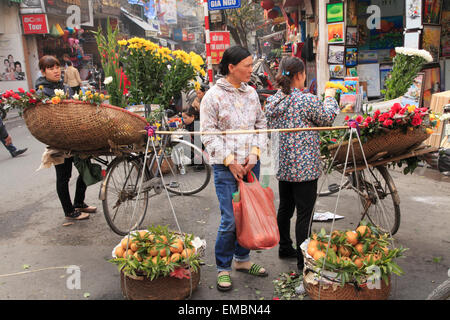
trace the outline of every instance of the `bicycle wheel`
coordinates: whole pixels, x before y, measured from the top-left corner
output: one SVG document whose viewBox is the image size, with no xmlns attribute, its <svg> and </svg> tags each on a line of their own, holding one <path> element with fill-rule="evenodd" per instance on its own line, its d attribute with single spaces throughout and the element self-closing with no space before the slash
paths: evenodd
<svg viewBox="0 0 450 320">
<path fill-rule="evenodd" d="M 138 192 L 138 185 L 141 178 L 142 168 L 142 164 L 140 160 L 121 157 L 113 160 L 108 168 L 106 176 L 102 184 L 102 191 L 104 195 L 102 201 L 104 213 L 107 223 L 114 232 L 122 236 L 127 234 L 131 231 L 139 228 L 144 219 L 148 205 L 148 201 L 149 197 L 148 192 L 142 192 L 139 196 L 138 204 L 135 203 Z M 133 215 L 135 204 L 136 208 L 134 216 Z M 147 174 L 143 181 L 148 179 Z"/>
<path fill-rule="evenodd" d="M 335 169 L 331 169 L 331 172 L 327 173 L 328 168 L 325 162 L 323 168 L 323 172 L 319 180 L 318 186 L 322 188 L 318 194 L 319 198 L 320 197 L 328 196 L 346 188 L 349 184 L 349 178 L 345 176 L 341 186 L 340 187 L 342 177 L 342 173 Z"/>
<path fill-rule="evenodd" d="M 209 183 L 211 176 L 211 166 L 207 164 L 202 150 L 194 145 L 183 140 L 173 139 L 170 148 L 166 149 L 165 159 L 171 164 L 164 174 L 163 172 L 165 183 L 169 192 L 179 195 L 192 195 L 197 193 L 204 189 Z"/>
<path fill-rule="evenodd" d="M 354 187 L 359 189 L 359 195 L 363 208 L 361 220 L 367 217 L 371 223 L 379 228 L 383 232 L 393 235 L 397 232 L 400 224 L 400 201 L 397 190 L 394 184 L 393 180 L 385 166 L 378 166 L 378 167 L 356 172 L 352 174 Z"/>
</svg>

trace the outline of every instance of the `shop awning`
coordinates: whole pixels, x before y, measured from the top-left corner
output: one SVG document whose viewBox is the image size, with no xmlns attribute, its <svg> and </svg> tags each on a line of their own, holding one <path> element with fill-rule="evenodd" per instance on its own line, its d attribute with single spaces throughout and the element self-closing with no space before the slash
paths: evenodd
<svg viewBox="0 0 450 320">
<path fill-rule="evenodd" d="M 121 12 L 128 18 L 136 24 L 146 32 L 146 36 L 148 32 L 150 37 L 154 32 L 154 36 L 155 35 L 159 32 L 159 30 L 155 28 L 150 24 L 145 21 L 139 17 L 136 16 L 128 12 L 126 9 L 122 8 L 121 7 Z"/>
</svg>

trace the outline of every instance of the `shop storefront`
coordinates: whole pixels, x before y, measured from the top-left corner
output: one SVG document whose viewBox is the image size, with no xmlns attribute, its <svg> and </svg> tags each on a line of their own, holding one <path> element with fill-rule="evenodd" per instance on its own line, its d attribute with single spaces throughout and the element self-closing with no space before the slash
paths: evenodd
<svg viewBox="0 0 450 320">
<path fill-rule="evenodd" d="M 383 100 L 385 87 L 385 80 L 392 69 L 395 47 L 404 47 L 417 49 L 424 49 L 430 52 L 433 57 L 433 61 L 425 65 L 411 89 L 407 94 L 408 102 L 429 107 L 432 94 L 438 92 L 446 90 L 450 87 L 449 69 L 450 61 L 449 29 L 450 23 L 450 2 L 438 0 L 348 0 L 344 1 L 315 1 L 319 8 L 319 46 L 318 67 L 325 71 L 322 75 L 318 75 L 319 81 L 319 87 L 322 91 L 327 81 L 340 82 L 356 90 L 354 94 L 341 101 L 341 107 L 344 112 L 360 112 L 364 102 Z"/>
</svg>

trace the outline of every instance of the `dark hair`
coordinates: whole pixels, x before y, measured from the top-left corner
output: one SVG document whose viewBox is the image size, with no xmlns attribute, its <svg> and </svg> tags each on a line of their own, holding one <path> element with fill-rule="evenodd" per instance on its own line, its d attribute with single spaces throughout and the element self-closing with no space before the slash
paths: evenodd
<svg viewBox="0 0 450 320">
<path fill-rule="evenodd" d="M 200 91 L 205 92 L 208 90 L 209 90 L 209 85 L 206 83 L 201 83 L 200 86 Z"/>
<path fill-rule="evenodd" d="M 21 66 L 21 63 L 18 61 L 17 60 L 14 64 L 15 68 L 17 65 Z"/>
<path fill-rule="evenodd" d="M 281 87 L 282 92 L 287 95 L 291 93 L 291 83 L 294 76 L 298 73 L 302 73 L 306 70 L 303 62 L 300 58 L 296 57 L 284 57 L 281 61 L 279 67 L 278 72 L 276 76 L 276 80 L 279 87 Z"/>
<path fill-rule="evenodd" d="M 53 56 L 48 55 L 44 55 L 46 56 L 41 57 L 39 61 L 39 69 L 44 71 L 48 68 L 51 68 L 55 66 L 55 65 L 60 66 L 60 63 L 58 59 Z"/>
<path fill-rule="evenodd" d="M 196 109 L 191 106 L 192 107 L 190 107 L 185 111 L 182 112 L 189 116 L 192 117 L 196 115 L 198 113 Z"/>
<path fill-rule="evenodd" d="M 229 71 L 229 64 L 236 65 L 243 60 L 249 56 L 251 56 L 251 53 L 246 48 L 239 46 L 232 46 L 225 50 L 225 51 L 219 65 L 219 72 L 224 76 L 228 75 Z"/>
<path fill-rule="evenodd" d="M 67 62 L 66 60 L 66 64 L 69 66 L 72 66 L 72 62 L 69 60 Z"/>
</svg>

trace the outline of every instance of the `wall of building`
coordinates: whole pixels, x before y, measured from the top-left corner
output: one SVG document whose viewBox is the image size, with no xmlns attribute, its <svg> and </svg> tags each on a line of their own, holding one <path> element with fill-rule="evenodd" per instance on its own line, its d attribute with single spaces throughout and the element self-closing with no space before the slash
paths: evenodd
<svg viewBox="0 0 450 320">
<path fill-rule="evenodd" d="M 0 1 L 0 23 L 4 23 L 0 30 L 0 92 L 3 92 L 7 90 L 16 90 L 21 87 L 27 90 L 29 89 L 27 79 L 29 75 L 26 70 L 26 62 L 24 54 L 24 46 L 20 18 L 18 13 L 19 11 L 18 4 L 13 3 L 10 7 L 6 1 Z M 11 71 L 10 67 L 7 68 L 4 60 L 9 58 L 13 62 L 11 67 L 15 68 L 14 63 L 19 62 L 22 70 L 21 72 L 16 69 Z M 22 80 L 15 80 L 17 79 L 24 79 Z"/>
</svg>

